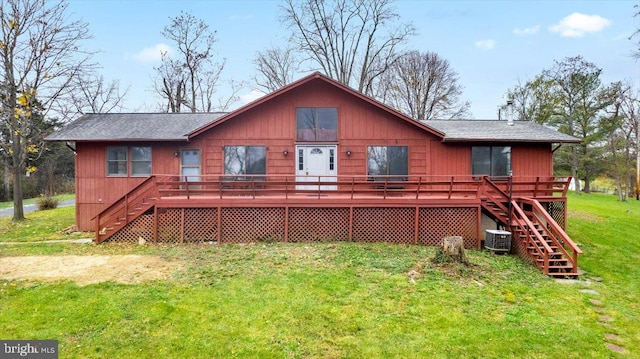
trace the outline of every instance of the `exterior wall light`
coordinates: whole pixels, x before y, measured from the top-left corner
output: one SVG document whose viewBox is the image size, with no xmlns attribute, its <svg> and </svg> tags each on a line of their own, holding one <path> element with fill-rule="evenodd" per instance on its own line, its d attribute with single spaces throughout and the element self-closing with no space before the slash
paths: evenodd
<svg viewBox="0 0 640 359">
<path fill-rule="evenodd" d="M 286 148 L 283 152 L 283 155 L 286 156 L 289 154 L 288 148 L 287 150 Z"/>
<path fill-rule="evenodd" d="M 349 158 L 350 157 L 352 153 L 353 152 L 349 149 L 347 149 L 346 154 Z"/>
</svg>

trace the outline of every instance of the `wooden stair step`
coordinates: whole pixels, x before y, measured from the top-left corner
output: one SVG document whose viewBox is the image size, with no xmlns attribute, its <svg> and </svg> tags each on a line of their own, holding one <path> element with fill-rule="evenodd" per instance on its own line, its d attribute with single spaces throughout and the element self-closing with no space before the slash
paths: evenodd
<svg viewBox="0 0 640 359">
<path fill-rule="evenodd" d="M 570 263 L 567 263 L 563 264 L 550 264 L 548 268 L 551 270 L 554 269 L 572 269 L 573 267 Z"/>
</svg>

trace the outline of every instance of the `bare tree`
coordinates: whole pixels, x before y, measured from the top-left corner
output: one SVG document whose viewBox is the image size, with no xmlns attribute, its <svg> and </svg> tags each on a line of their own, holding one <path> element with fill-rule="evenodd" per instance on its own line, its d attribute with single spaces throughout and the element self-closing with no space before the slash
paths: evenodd
<svg viewBox="0 0 640 359">
<path fill-rule="evenodd" d="M 294 50 L 291 48 L 282 48 L 274 47 L 257 53 L 254 63 L 256 65 L 258 74 L 252 77 L 256 84 L 267 92 L 272 92 L 291 83 L 299 70 L 299 61 L 296 57 Z"/>
<path fill-rule="evenodd" d="M 156 91 L 166 102 L 166 106 L 165 111 L 174 113 L 181 112 L 182 105 L 186 104 L 185 94 L 186 92 L 186 74 L 183 70 L 179 61 L 171 59 L 167 52 L 162 52 L 162 64 L 155 69 L 156 73 L 156 77 L 154 81 Z"/>
<path fill-rule="evenodd" d="M 383 76 L 379 82 L 379 97 L 382 101 L 417 120 L 450 119 L 463 117 L 469 114 L 469 102 L 460 100 L 463 88 L 459 81 L 458 75 L 451 67 L 447 60 L 432 52 L 421 53 L 417 51 L 410 51 L 402 54 Z"/>
<path fill-rule="evenodd" d="M 8 139 L 2 142 L 2 154 L 9 157 L 9 163 L 12 168 L 13 182 L 14 220 L 24 220 L 22 196 L 22 176 L 25 172 L 30 157 L 41 148 L 41 143 L 35 143 L 37 129 L 54 103 L 69 94 L 71 81 L 82 71 L 88 67 L 91 54 L 80 51 L 80 42 L 89 38 L 87 24 L 79 21 L 69 21 L 66 11 L 67 3 L 63 1 L 52 2 L 41 0 L 5 0 L 0 3 L 0 20 L 1 24 L 0 55 L 2 82 L 0 119 Z"/>
<path fill-rule="evenodd" d="M 75 114 L 96 113 L 107 113 L 122 110 L 124 99 L 128 91 L 128 88 L 123 91 L 120 90 L 119 81 L 113 80 L 107 83 L 102 75 L 98 75 L 94 73 L 83 76 L 79 76 L 74 80 L 73 85 L 75 90 L 71 95 L 71 101 Z"/>
<path fill-rule="evenodd" d="M 213 106 L 212 101 L 220 75 L 224 67 L 225 61 L 218 63 L 214 61 L 214 51 L 213 47 L 216 41 L 215 32 L 210 30 L 209 25 L 190 14 L 182 12 L 179 16 L 172 19 L 170 25 L 166 26 L 161 33 L 167 39 L 173 42 L 177 49 L 176 54 L 163 53 L 162 58 L 162 64 L 156 68 L 157 77 L 155 81 L 156 92 L 167 102 L 167 110 L 173 112 L 180 112 L 182 106 L 188 107 L 191 112 L 207 112 L 212 110 Z"/>
<path fill-rule="evenodd" d="M 629 37 L 629 41 L 636 37 L 636 44 L 634 44 L 635 47 L 633 51 L 632 55 L 636 60 L 640 61 L 640 28 L 636 28 L 635 32 Z M 636 17 L 640 18 L 640 5 L 635 3 L 634 8 L 636 11 L 634 15 L 634 17 Z"/>
<path fill-rule="evenodd" d="M 282 10 L 282 19 L 293 31 L 290 40 L 293 45 L 302 52 L 313 65 L 319 67 L 326 75 L 367 95 L 373 95 L 374 81 L 386 71 L 396 60 L 399 46 L 405 43 L 416 32 L 411 24 L 398 24 L 399 16 L 392 7 L 393 0 L 285 0 Z"/>
<path fill-rule="evenodd" d="M 227 82 L 229 90 L 230 88 L 230 93 L 225 97 L 219 97 L 218 102 L 217 111 L 229 111 L 234 103 L 238 102 L 240 99 L 239 95 L 238 95 L 241 90 L 248 85 L 243 81 L 229 80 Z"/>
</svg>

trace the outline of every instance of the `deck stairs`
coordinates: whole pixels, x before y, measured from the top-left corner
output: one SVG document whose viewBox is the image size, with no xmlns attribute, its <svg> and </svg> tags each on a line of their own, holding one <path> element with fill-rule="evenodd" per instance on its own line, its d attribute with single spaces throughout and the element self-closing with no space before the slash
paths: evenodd
<svg viewBox="0 0 640 359">
<path fill-rule="evenodd" d="M 489 185 L 483 195 L 482 208 L 504 228 L 511 233 L 514 241 L 518 241 L 516 246 L 518 254 L 533 262 L 544 273 L 552 277 L 565 278 L 578 277 L 578 267 L 577 258 L 582 252 L 537 200 L 529 198 L 522 198 L 514 199 L 489 181 Z"/>
<path fill-rule="evenodd" d="M 153 207 L 158 197 L 158 190 L 156 184 L 156 176 L 150 176 L 144 181 L 129 192 L 114 202 L 94 217 L 97 224 L 97 228 L 94 241 L 97 244 L 104 242 L 120 230 Z"/>
</svg>

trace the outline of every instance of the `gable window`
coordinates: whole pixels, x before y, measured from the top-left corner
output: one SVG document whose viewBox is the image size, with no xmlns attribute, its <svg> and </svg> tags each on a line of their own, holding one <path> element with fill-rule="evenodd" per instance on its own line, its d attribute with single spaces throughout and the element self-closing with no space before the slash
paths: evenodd
<svg viewBox="0 0 640 359">
<path fill-rule="evenodd" d="M 123 146 L 112 146 L 106 148 L 107 156 L 107 176 L 147 176 L 151 174 L 152 170 L 152 152 L 151 147 L 135 146 L 131 147 Z"/>
<path fill-rule="evenodd" d="M 266 146 L 225 146 L 224 151 L 225 161 L 224 165 L 225 169 L 225 174 L 236 175 L 247 175 L 266 174 Z"/>
<path fill-rule="evenodd" d="M 503 176 L 508 176 L 511 170 L 511 146 L 473 146 L 471 155 L 472 161 L 472 174 L 475 175 Z"/>
<path fill-rule="evenodd" d="M 368 176 L 387 176 L 388 180 L 395 181 L 402 181 L 407 180 L 408 172 L 408 146 L 368 146 L 367 153 L 367 158 Z M 373 180 L 383 180 L 386 178 L 373 177 Z"/>
<path fill-rule="evenodd" d="M 317 142 L 324 141 L 337 141 L 337 108 L 311 107 L 301 107 L 296 109 L 297 133 L 296 140 L 301 141 Z"/>
</svg>

